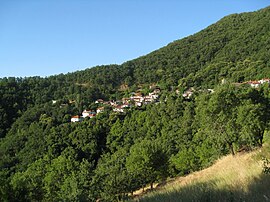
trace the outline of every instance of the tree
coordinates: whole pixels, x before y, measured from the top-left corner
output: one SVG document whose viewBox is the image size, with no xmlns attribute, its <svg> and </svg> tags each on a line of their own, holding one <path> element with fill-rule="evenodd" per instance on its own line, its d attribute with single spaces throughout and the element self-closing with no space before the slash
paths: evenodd
<svg viewBox="0 0 270 202">
<path fill-rule="evenodd" d="M 89 195 L 88 191 L 90 187 L 91 176 L 92 164 L 85 160 L 81 162 L 76 161 L 74 157 L 76 154 L 72 148 L 67 148 L 60 156 L 52 160 L 51 163 L 46 165 L 46 173 L 43 179 L 44 186 L 43 188 L 45 192 L 44 199 L 47 201 L 85 201 L 89 200 L 88 195 Z"/>
<path fill-rule="evenodd" d="M 130 154 L 127 158 L 127 164 L 126 164 L 128 172 L 133 173 L 137 179 L 141 181 L 141 186 L 144 187 L 148 183 L 150 183 L 152 188 L 154 182 L 159 180 L 163 180 L 168 174 L 168 157 L 165 150 L 160 143 L 156 140 L 154 141 L 145 139 L 140 142 L 133 145 L 130 149 Z"/>
<path fill-rule="evenodd" d="M 208 133 L 213 139 L 213 140 L 227 145 L 233 155 L 235 154 L 234 144 L 238 142 L 239 136 L 239 126 L 236 121 L 237 115 L 237 108 L 239 104 L 239 100 L 237 96 L 235 87 L 229 84 L 230 85 L 225 85 L 218 87 L 212 95 L 202 95 L 198 101 L 197 111 L 196 115 L 200 123 L 200 127 Z"/>
<path fill-rule="evenodd" d="M 263 172 L 266 174 L 270 174 L 270 160 L 264 157 L 262 160 L 263 160 Z"/>
<path fill-rule="evenodd" d="M 12 177 L 11 181 L 13 196 L 16 200 L 27 201 L 41 201 L 44 199 L 45 191 L 43 188 L 44 184 L 43 179 L 45 177 L 46 171 L 46 167 L 50 160 L 46 157 L 37 160 L 28 166 L 28 168 L 23 172 L 16 172 Z"/>
<path fill-rule="evenodd" d="M 238 123 L 241 127 L 241 131 L 240 131 L 242 143 L 246 145 L 253 146 L 262 146 L 263 141 L 263 137 L 267 124 L 265 117 L 266 116 L 265 111 L 266 113 L 265 107 L 262 106 L 262 104 L 254 104 L 249 101 L 245 101 L 238 109 L 238 114 L 237 121 Z"/>
<path fill-rule="evenodd" d="M 176 172 L 174 173 L 184 175 L 189 173 L 195 170 L 198 165 L 195 164 L 199 162 L 196 162 L 195 159 L 195 152 L 191 149 L 193 148 L 188 149 L 186 148 L 181 149 L 176 155 L 172 155 L 170 159 L 170 166 L 173 171 L 171 172 Z"/>
<path fill-rule="evenodd" d="M 111 201 L 117 200 L 121 200 L 127 196 L 127 193 L 134 191 L 137 187 L 136 182 L 132 181 L 132 177 L 126 168 L 126 159 L 128 152 L 124 149 L 118 149 L 115 153 L 111 154 L 108 153 L 103 155 L 100 160 L 95 171 L 94 185 L 99 192 L 99 196 L 102 200 Z"/>
<path fill-rule="evenodd" d="M 115 123 L 113 124 L 107 137 L 107 144 L 108 150 L 109 148 L 111 152 L 114 152 L 119 149 L 124 145 L 125 131 L 125 130 L 122 126 L 120 119 L 117 119 Z"/>
</svg>

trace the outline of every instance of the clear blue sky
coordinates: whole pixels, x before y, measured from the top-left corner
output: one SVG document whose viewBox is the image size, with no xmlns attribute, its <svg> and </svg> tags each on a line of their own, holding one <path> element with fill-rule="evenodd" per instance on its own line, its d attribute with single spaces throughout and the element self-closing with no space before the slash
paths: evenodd
<svg viewBox="0 0 270 202">
<path fill-rule="evenodd" d="M 45 76 L 70 72 L 104 64 L 119 64 L 146 54 L 168 44 L 173 41 L 195 33 L 217 21 L 228 14 L 253 11 L 263 8 L 270 5 L 269 0 L 163 0 L 0 0 L 0 77 L 14 76 L 21 77 L 38 75 Z"/>
</svg>

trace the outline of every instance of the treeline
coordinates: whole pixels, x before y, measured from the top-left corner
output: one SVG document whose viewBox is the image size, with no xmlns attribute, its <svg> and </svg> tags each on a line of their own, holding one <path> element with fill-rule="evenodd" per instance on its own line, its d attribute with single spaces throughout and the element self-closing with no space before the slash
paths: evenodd
<svg viewBox="0 0 270 202">
<path fill-rule="evenodd" d="M 209 166 L 214 160 L 223 155 L 230 153 L 234 154 L 241 149 L 247 150 L 262 146 L 264 134 L 269 127 L 270 113 L 269 107 L 270 101 L 269 85 L 267 83 L 258 90 L 244 85 L 240 87 L 229 84 L 216 87 L 214 93 L 196 92 L 191 100 L 183 100 L 183 96 L 172 92 L 164 92 L 159 104 L 150 105 L 140 110 L 134 109 L 123 115 L 106 111 L 94 118 L 78 123 L 67 123 L 63 117 L 68 112 L 68 108 L 64 109 L 49 103 L 42 107 L 38 105 L 28 110 L 15 122 L 5 138 L 1 141 L 0 150 L 1 201 L 94 201 L 99 198 L 108 201 L 112 201 L 125 198 L 134 191 L 154 182 L 161 182 L 167 178 L 186 174 Z"/>
</svg>

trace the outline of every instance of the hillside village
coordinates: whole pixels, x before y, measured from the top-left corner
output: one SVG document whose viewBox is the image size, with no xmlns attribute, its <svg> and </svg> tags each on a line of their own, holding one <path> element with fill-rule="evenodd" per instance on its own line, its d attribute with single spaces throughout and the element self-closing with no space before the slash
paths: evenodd
<svg viewBox="0 0 270 202">
<path fill-rule="evenodd" d="M 88 110 L 86 109 L 83 111 L 81 116 L 77 115 L 71 117 L 71 122 L 78 122 L 82 121 L 86 118 L 92 118 L 96 116 L 98 114 L 103 112 L 105 106 L 110 106 L 112 107 L 114 112 L 124 113 L 126 109 L 127 109 L 133 106 L 138 107 L 152 103 L 157 103 L 159 102 L 158 98 L 161 91 L 161 89 L 157 86 L 153 87 L 151 86 L 148 88 L 152 89 L 152 92 L 145 96 L 144 97 L 140 91 L 134 92 L 132 92 L 130 97 L 123 97 L 122 100 L 113 101 L 105 101 L 101 99 L 96 100 L 95 103 L 101 105 L 100 107 L 99 107 L 95 110 Z"/>
<path fill-rule="evenodd" d="M 268 78 L 263 78 L 265 79 L 250 81 L 245 82 L 242 84 L 248 84 L 252 87 L 255 88 L 259 88 L 262 84 L 266 83 L 270 84 L 270 79 Z"/>
<path fill-rule="evenodd" d="M 132 92 L 130 97 L 123 97 L 122 100 L 112 101 L 104 101 L 103 99 L 99 99 L 94 102 L 102 106 L 99 107 L 95 110 L 88 110 L 86 109 L 83 111 L 81 116 L 77 115 L 71 117 L 71 122 L 80 122 L 84 120 L 86 118 L 92 118 L 96 116 L 98 114 L 103 112 L 105 106 L 110 106 L 112 107 L 114 112 L 124 113 L 126 109 L 127 109 L 133 106 L 138 107 L 152 103 L 158 103 L 159 101 L 158 99 L 161 92 L 161 91 L 160 87 L 156 86 L 152 86 L 148 87 L 153 91 L 144 97 L 140 91 L 134 92 Z M 262 84 L 266 83 L 270 83 L 270 79 L 268 78 L 263 78 L 265 79 L 248 81 L 241 83 L 232 83 L 235 85 L 242 85 L 246 84 L 251 86 L 253 88 L 259 88 Z M 193 93 L 197 91 L 192 87 L 182 93 L 182 96 L 186 99 L 190 99 L 193 94 Z M 199 90 L 202 91 L 206 91 L 210 93 L 214 93 L 214 89 L 207 89 L 205 90 Z M 221 83 L 223 84 L 227 82 L 224 78 Z M 176 93 L 180 95 L 180 92 L 177 88 Z"/>
</svg>

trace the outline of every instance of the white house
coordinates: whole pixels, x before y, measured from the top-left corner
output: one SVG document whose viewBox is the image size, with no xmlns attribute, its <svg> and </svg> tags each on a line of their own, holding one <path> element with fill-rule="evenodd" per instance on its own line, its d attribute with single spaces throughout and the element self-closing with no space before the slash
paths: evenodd
<svg viewBox="0 0 270 202">
<path fill-rule="evenodd" d="M 81 122 L 83 119 L 83 117 L 79 116 L 74 116 L 71 118 L 71 122 Z"/>
<path fill-rule="evenodd" d="M 266 83 L 269 83 L 270 85 L 270 79 L 269 78 L 265 78 L 260 80 L 259 81 L 260 84 Z"/>
<path fill-rule="evenodd" d="M 109 104 L 112 106 L 117 106 L 117 103 L 113 100 L 114 101 L 109 101 Z"/>
<path fill-rule="evenodd" d="M 157 89 L 154 89 L 153 93 L 158 94 L 161 92 L 160 88 L 155 88 Z"/>
<path fill-rule="evenodd" d="M 97 114 L 98 114 L 104 111 L 104 107 L 100 107 L 98 108 L 97 108 L 96 112 L 97 110 Z"/>
<path fill-rule="evenodd" d="M 96 104 L 103 103 L 105 102 L 101 99 L 99 99 L 95 101 Z"/>
<path fill-rule="evenodd" d="M 191 91 L 186 91 L 181 95 L 185 98 L 191 99 L 189 98 L 192 96 L 193 92 Z"/>
<path fill-rule="evenodd" d="M 96 112 L 87 110 L 84 110 L 82 113 L 83 118 L 95 116 L 96 114 Z"/>
<path fill-rule="evenodd" d="M 121 108 L 129 108 L 131 106 L 127 103 L 125 103 L 121 105 Z"/>
<path fill-rule="evenodd" d="M 148 94 L 150 95 L 148 96 L 151 96 L 154 100 L 158 99 L 159 95 L 153 92 Z"/>
<path fill-rule="evenodd" d="M 142 106 L 142 102 L 135 102 L 135 106 L 141 107 Z"/>
<path fill-rule="evenodd" d="M 122 105 L 118 105 L 120 106 L 116 106 L 113 110 L 115 112 L 119 112 L 123 113 L 124 111 L 124 107 L 123 109 Z"/>
<path fill-rule="evenodd" d="M 145 99 L 141 96 L 134 96 L 130 98 L 132 99 L 130 100 L 134 100 L 136 102 L 143 102 L 144 100 Z"/>
<path fill-rule="evenodd" d="M 82 113 L 83 118 L 88 117 L 91 113 L 91 111 L 86 110 L 85 109 Z"/>
<path fill-rule="evenodd" d="M 259 87 L 261 83 L 258 81 L 251 81 L 247 82 L 250 86 L 254 88 L 258 88 Z"/>
<path fill-rule="evenodd" d="M 183 93 L 182 96 L 185 98 L 190 99 L 195 90 L 192 86 L 191 88 L 190 88 Z"/>
<path fill-rule="evenodd" d="M 208 92 L 213 93 L 215 92 L 214 89 L 207 89 Z"/>
<path fill-rule="evenodd" d="M 148 104 L 154 101 L 153 97 L 151 96 L 145 96 L 144 99 L 145 104 Z"/>
</svg>

